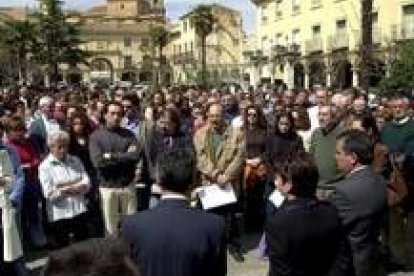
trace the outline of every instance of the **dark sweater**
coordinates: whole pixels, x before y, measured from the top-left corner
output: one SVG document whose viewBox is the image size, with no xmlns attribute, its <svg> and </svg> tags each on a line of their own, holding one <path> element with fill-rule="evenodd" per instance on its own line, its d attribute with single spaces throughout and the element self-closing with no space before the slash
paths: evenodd
<svg viewBox="0 0 414 276">
<path fill-rule="evenodd" d="M 410 118 L 407 122 L 400 124 L 392 121 L 387 123 L 384 127 L 381 133 L 381 142 L 387 146 L 391 153 L 404 153 L 406 154 L 414 152 L 414 121 Z"/>
<path fill-rule="evenodd" d="M 267 146 L 268 150 L 267 155 L 267 160 L 269 164 L 273 167 L 279 162 L 280 162 L 287 158 L 289 155 L 300 152 L 304 150 L 303 142 L 301 137 L 295 133 L 287 135 L 277 134 L 278 133 L 273 133 L 267 137 Z"/>
<path fill-rule="evenodd" d="M 89 143 L 89 150 L 92 162 L 97 169 L 100 180 L 100 185 L 104 187 L 115 188 L 124 187 L 130 185 L 135 178 L 136 166 L 138 161 L 141 156 L 142 148 L 132 132 L 123 128 L 113 129 L 109 129 L 105 127 L 97 130 L 91 135 Z M 108 159 L 103 157 L 105 153 L 110 153 L 111 157 Z"/>
<path fill-rule="evenodd" d="M 310 152 L 314 159 L 318 168 L 319 174 L 320 176 L 318 186 L 321 188 L 333 188 L 332 183 L 340 179 L 342 174 L 337 167 L 335 156 L 336 148 L 336 139 L 343 131 L 342 125 L 338 124 L 337 126 L 328 132 L 325 132 L 322 128 L 318 128 L 312 133 L 310 149 Z"/>
</svg>

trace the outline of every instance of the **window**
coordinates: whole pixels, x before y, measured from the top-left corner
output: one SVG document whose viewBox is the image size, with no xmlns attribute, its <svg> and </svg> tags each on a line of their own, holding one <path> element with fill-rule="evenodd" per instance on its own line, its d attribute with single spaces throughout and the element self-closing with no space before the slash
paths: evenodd
<svg viewBox="0 0 414 276">
<path fill-rule="evenodd" d="M 188 51 L 187 47 L 187 43 L 185 41 L 184 46 L 184 52 L 187 53 Z"/>
<path fill-rule="evenodd" d="M 316 7 L 320 7 L 321 5 L 321 0 L 311 0 L 311 7 L 315 8 Z"/>
<path fill-rule="evenodd" d="M 402 32 L 404 38 L 414 38 L 414 5 L 408 5 L 403 7 L 403 14 L 402 25 L 403 23 L 402 30 L 403 34 Z"/>
<path fill-rule="evenodd" d="M 190 46 L 190 51 L 193 52 L 194 48 L 194 44 L 192 40 Z"/>
<path fill-rule="evenodd" d="M 124 68 L 127 68 L 132 67 L 132 56 L 125 56 L 124 59 Z"/>
<path fill-rule="evenodd" d="M 346 20 L 344 19 L 340 19 L 342 20 L 337 20 L 336 23 L 336 28 L 337 32 L 338 32 L 346 31 Z"/>
<path fill-rule="evenodd" d="M 276 20 L 280 19 L 280 17 L 281 19 L 283 14 L 282 11 L 282 1 L 280 0 L 276 0 Z"/>
<path fill-rule="evenodd" d="M 317 37 L 315 36 L 320 36 L 321 34 L 321 26 L 319 25 L 315 25 L 313 26 L 312 27 L 312 36 Z"/>
<path fill-rule="evenodd" d="M 96 46 L 98 50 L 102 50 L 104 48 L 103 43 L 102 41 L 98 41 L 97 44 L 97 46 Z"/>
<path fill-rule="evenodd" d="M 184 21 L 183 24 L 183 28 L 184 32 L 187 32 L 187 21 Z"/>
<path fill-rule="evenodd" d="M 276 33 L 275 44 L 276 45 L 282 45 L 283 43 L 282 38 L 283 40 L 283 35 L 282 33 L 278 33 L 277 35 Z"/>
<path fill-rule="evenodd" d="M 131 37 L 125 37 L 124 40 L 124 47 L 127 48 L 131 47 L 132 41 Z"/>
<path fill-rule="evenodd" d="M 300 11 L 300 0 L 292 0 L 292 13 L 295 14 L 299 13 Z"/>
<path fill-rule="evenodd" d="M 300 30 L 298 29 L 296 29 L 292 31 L 292 44 L 300 45 Z"/>
</svg>

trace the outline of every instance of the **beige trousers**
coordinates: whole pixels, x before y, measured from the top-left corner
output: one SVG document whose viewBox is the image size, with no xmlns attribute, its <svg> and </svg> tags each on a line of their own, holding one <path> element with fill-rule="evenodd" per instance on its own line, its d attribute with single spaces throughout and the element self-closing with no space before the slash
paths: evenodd
<svg viewBox="0 0 414 276">
<path fill-rule="evenodd" d="M 102 187 L 98 190 L 100 190 L 101 201 L 103 214 L 104 224 L 106 235 L 107 236 L 111 235 L 115 236 L 119 236 L 119 231 L 120 225 L 124 216 L 129 215 L 136 213 L 137 209 L 137 202 L 135 190 L 133 186 L 123 188 L 108 188 Z"/>
</svg>

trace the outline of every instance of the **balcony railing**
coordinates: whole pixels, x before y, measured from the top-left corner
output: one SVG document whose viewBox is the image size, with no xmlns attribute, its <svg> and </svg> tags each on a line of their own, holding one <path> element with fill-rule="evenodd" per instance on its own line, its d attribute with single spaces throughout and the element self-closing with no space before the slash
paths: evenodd
<svg viewBox="0 0 414 276">
<path fill-rule="evenodd" d="M 179 54 L 173 56 L 173 60 L 174 64 L 178 65 L 181 64 L 188 64 L 196 62 L 196 61 L 195 57 L 194 52 L 190 51 L 191 52 L 186 52 Z"/>
<path fill-rule="evenodd" d="M 414 39 L 414 24 L 412 25 L 393 25 L 392 28 L 392 39 L 395 40 L 403 40 Z"/>
<path fill-rule="evenodd" d="M 328 48 L 331 50 L 339 50 L 344 49 L 349 47 L 349 41 L 348 34 L 346 33 L 335 33 L 335 34 L 330 36 L 328 40 Z"/>
<path fill-rule="evenodd" d="M 381 29 L 378 27 L 373 27 L 372 32 L 372 41 L 374 45 L 379 44 L 381 44 L 382 37 L 381 36 Z"/>
<path fill-rule="evenodd" d="M 307 54 L 311 54 L 321 52 L 323 51 L 323 42 L 321 37 L 317 36 L 318 37 L 314 37 L 308 40 L 306 40 L 305 45 L 305 50 Z"/>
</svg>

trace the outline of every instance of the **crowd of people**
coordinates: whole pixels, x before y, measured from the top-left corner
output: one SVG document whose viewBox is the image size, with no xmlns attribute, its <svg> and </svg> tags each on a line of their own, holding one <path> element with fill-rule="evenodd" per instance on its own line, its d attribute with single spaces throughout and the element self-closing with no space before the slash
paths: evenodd
<svg viewBox="0 0 414 276">
<path fill-rule="evenodd" d="M 0 206 L 2 218 L 2 233 L 0 243 L 0 275 L 30 275 L 25 265 L 25 252 L 41 249 L 58 250 L 50 256 L 43 275 L 79 275 L 212 276 L 227 275 L 226 252 L 230 253 L 237 262 L 243 262 L 245 251 L 240 238 L 242 233 L 263 233 L 260 254 L 269 261 L 269 275 L 334 275 L 381 276 L 393 267 L 405 270 L 414 270 L 414 119 L 411 115 L 411 100 L 400 92 L 392 96 L 372 98 L 355 88 L 338 91 L 316 86 L 314 90 L 254 91 L 225 91 L 176 87 L 161 88 L 143 92 L 120 88 L 112 90 L 64 89 L 57 91 L 42 91 L 23 87 L 5 91 L 0 96 Z M 206 191 L 199 187 L 213 187 L 233 192 L 237 201 L 207 209 L 201 199 Z M 280 203 L 273 200 L 279 195 Z"/>
</svg>

